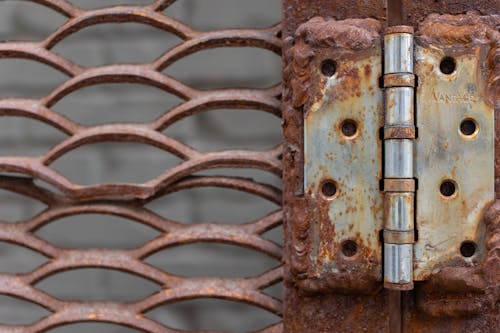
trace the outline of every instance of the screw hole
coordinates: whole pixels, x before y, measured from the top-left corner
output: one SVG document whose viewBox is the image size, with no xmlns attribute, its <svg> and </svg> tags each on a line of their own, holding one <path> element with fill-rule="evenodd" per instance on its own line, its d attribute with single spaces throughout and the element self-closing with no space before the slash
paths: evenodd
<svg viewBox="0 0 500 333">
<path fill-rule="evenodd" d="M 440 192 L 443 196 L 448 197 L 450 197 L 454 195 L 456 191 L 456 186 L 454 182 L 450 180 L 444 180 L 440 186 Z"/>
<path fill-rule="evenodd" d="M 335 182 L 331 180 L 328 180 L 323 183 L 321 187 L 322 194 L 327 198 L 332 198 L 336 195 L 337 191 L 337 186 Z"/>
<path fill-rule="evenodd" d="M 471 257 L 475 254 L 476 250 L 476 245 L 474 242 L 470 241 L 465 241 L 461 244 L 460 251 L 461 255 L 464 257 Z"/>
<path fill-rule="evenodd" d="M 355 255 L 357 253 L 358 247 L 357 243 L 355 241 L 351 240 L 347 240 L 342 243 L 342 251 L 343 255 L 347 257 L 351 257 Z"/>
<path fill-rule="evenodd" d="M 442 73 L 448 75 L 454 72 L 456 68 L 456 63 L 454 58 L 450 57 L 447 56 L 442 59 L 440 65 L 440 69 Z"/>
<path fill-rule="evenodd" d="M 351 120 L 344 120 L 341 125 L 341 130 L 344 136 L 350 138 L 356 135 L 357 131 L 357 125 L 355 121 Z"/>
<path fill-rule="evenodd" d="M 472 119 L 466 119 L 462 121 L 460 125 L 460 131 L 463 135 L 467 136 L 471 136 L 477 133 L 477 126 L 475 121 Z"/>
<path fill-rule="evenodd" d="M 326 59 L 328 60 L 324 60 L 321 65 L 321 70 L 322 74 L 328 77 L 329 77 L 333 76 L 336 72 L 336 68 L 337 66 L 335 61 L 331 59 Z"/>
</svg>

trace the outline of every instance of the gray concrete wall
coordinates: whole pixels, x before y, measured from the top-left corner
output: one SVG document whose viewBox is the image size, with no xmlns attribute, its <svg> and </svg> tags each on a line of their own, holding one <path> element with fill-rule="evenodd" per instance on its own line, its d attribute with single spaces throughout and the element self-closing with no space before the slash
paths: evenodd
<svg viewBox="0 0 500 333">
<path fill-rule="evenodd" d="M 52 166 L 75 182 L 83 184 L 118 181 L 141 182 L 155 177 L 179 160 L 159 150 L 145 145 L 108 143 L 86 146 L 66 155 Z M 140 24 L 111 24 L 88 28 L 66 39 L 55 48 L 56 52 L 82 65 L 141 62 L 152 60 L 180 41 L 167 33 Z M 280 58 L 265 50 L 232 48 L 204 51 L 179 61 L 165 71 L 188 85 L 199 88 L 236 87 L 268 87 L 280 81 Z M 80 90 L 63 99 L 53 109 L 83 124 L 148 121 L 155 118 L 177 103 L 178 99 L 154 88 L 137 85 L 103 85 Z M 253 111 L 219 110 L 185 119 L 164 132 L 169 135 L 202 150 L 214 150 L 232 148 L 268 148 L 280 142 L 280 120 L 266 113 Z M 216 221 L 230 223 L 240 223 L 257 218 L 275 209 L 274 205 L 256 197 L 231 191 L 212 189 L 195 189 L 167 196 L 151 203 L 148 207 L 168 218 L 189 223 Z M 276 261 L 254 251 L 224 245 L 196 244 L 163 251 L 151 257 L 146 261 L 172 273 L 193 276 L 216 275 L 229 277 L 255 275 L 277 265 Z M 37 234 L 61 247 L 98 247 L 131 248 L 142 244 L 158 235 L 154 230 L 119 218 L 99 215 L 87 215 L 62 219 L 41 229 Z M 197 300 L 161 307 L 147 314 L 152 318 L 178 329 L 224 330 L 242 332 L 259 328 L 280 320 L 269 313 L 249 306 L 214 300 Z M 280 0 L 178 0 L 166 13 L 201 30 L 231 27 L 266 27 L 280 21 Z M 37 287 L 63 299 L 96 300 L 135 300 L 155 292 L 159 287 L 142 279 L 113 271 L 86 269 L 59 274 L 40 283 Z M 44 7 L 23 1 L 0 1 L 0 40 L 42 40 L 65 21 L 64 17 Z M 38 98 L 44 96 L 68 78 L 49 67 L 25 60 L 0 60 L 0 98 L 11 97 Z M 0 118 L 0 155 L 38 156 L 63 139 L 63 134 L 39 122 L 22 118 Z M 0 272 L 28 272 L 47 260 L 43 256 L 17 246 L 0 243 Z M 44 309 L 25 302 L 0 295 L 0 322 L 15 324 L 30 323 L 48 314 Z M 0 220 L 13 222 L 31 217 L 44 208 L 40 203 L 0 190 Z M 136 332 L 115 326 L 99 324 L 80 324 L 52 330 L 55 332 Z M 73 0 L 75 4 L 87 8 L 118 4 L 147 4 L 147 0 L 100 0 Z M 231 173 L 255 178 L 280 186 L 279 178 L 260 172 L 240 170 Z M 269 233 L 272 239 L 281 242 L 281 228 Z M 275 287 L 270 292 L 279 296 L 281 288 Z"/>
</svg>

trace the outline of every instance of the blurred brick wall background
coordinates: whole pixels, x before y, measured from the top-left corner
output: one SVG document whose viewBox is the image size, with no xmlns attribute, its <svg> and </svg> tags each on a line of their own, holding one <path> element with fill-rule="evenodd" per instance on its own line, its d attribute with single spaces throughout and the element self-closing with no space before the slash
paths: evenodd
<svg viewBox="0 0 500 333">
<path fill-rule="evenodd" d="M 108 143 L 85 146 L 66 155 L 54 164 L 54 168 L 75 182 L 82 184 L 105 182 L 140 182 L 153 178 L 176 163 L 178 159 L 148 145 Z M 79 64 L 93 66 L 115 63 L 147 62 L 154 59 L 180 41 L 175 37 L 152 27 L 127 23 L 96 26 L 85 29 L 62 41 L 54 50 Z M 268 51 L 249 48 L 229 48 L 204 51 L 180 60 L 164 72 L 195 88 L 243 87 L 268 87 L 280 81 L 280 58 Z M 164 132 L 198 149 L 256 148 L 263 149 L 279 144 L 281 138 L 280 120 L 266 113 L 247 110 L 217 110 L 185 119 Z M 101 85 L 83 89 L 71 94 L 56 105 L 55 110 L 83 124 L 148 121 L 155 118 L 180 100 L 150 86 L 123 85 Z M 253 196 L 232 191 L 205 188 L 184 191 L 153 201 L 148 207 L 170 219 L 189 222 L 211 222 L 240 223 L 258 218 L 275 209 L 274 205 Z M 234 277 L 254 275 L 277 265 L 276 261 L 257 252 L 232 246 L 209 244 L 197 244 L 161 251 L 146 260 L 174 274 L 194 276 L 211 275 Z M 87 215 L 61 219 L 42 228 L 37 234 L 61 247 L 91 247 L 132 248 L 154 238 L 157 232 L 144 226 L 115 217 L 96 215 Z M 170 326 L 181 329 L 223 330 L 241 332 L 257 329 L 278 321 L 277 317 L 255 307 L 217 300 L 196 300 L 157 308 L 148 315 Z M 268 27 L 280 21 L 280 0 L 178 0 L 165 13 L 200 30 L 245 27 Z M 119 272 L 94 269 L 85 269 L 58 274 L 39 283 L 37 287 L 63 299 L 100 300 L 135 300 L 157 291 L 159 287 L 143 279 Z M 64 17 L 44 7 L 23 1 L 0 1 L 0 40 L 42 40 L 65 21 Z M 38 63 L 21 60 L 0 60 L 0 98 L 9 97 L 41 98 L 67 79 L 63 74 Z M 55 129 L 34 120 L 8 117 L 0 120 L 0 155 L 40 155 L 66 137 Z M 0 243 L 0 272 L 27 272 L 46 261 L 45 257 L 21 247 Z M 13 324 L 33 322 L 50 313 L 35 305 L 0 295 L 0 321 Z M 0 190 L 0 221 L 16 221 L 31 217 L 44 208 L 42 204 Z M 102 324 L 79 324 L 58 328 L 50 332 L 136 332 L 122 327 Z M 148 0 L 72 0 L 75 4 L 87 9 L 118 4 L 147 4 Z M 240 170 L 231 173 L 262 180 L 280 187 L 280 180 L 265 173 Z M 278 227 L 267 236 L 281 243 L 282 229 Z M 280 295 L 280 288 L 275 287 L 270 293 Z"/>
</svg>

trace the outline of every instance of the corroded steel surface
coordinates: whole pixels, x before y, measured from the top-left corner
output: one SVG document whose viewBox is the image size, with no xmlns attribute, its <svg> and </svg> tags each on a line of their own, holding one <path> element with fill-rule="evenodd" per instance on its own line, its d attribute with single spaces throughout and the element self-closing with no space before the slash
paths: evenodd
<svg viewBox="0 0 500 333">
<path fill-rule="evenodd" d="M 478 1 L 458 0 L 447 0 L 443 1 L 429 0 L 420 0 L 416 1 L 412 0 L 401 0 L 401 15 L 400 22 L 407 25 L 411 25 L 415 27 L 421 22 L 425 20 L 429 15 L 434 13 L 451 14 L 463 14 L 469 12 L 475 12 L 483 15 L 498 14 L 500 11 L 500 2 L 497 0 L 482 0 Z"/>
<path fill-rule="evenodd" d="M 415 58 L 416 73 L 419 83 L 416 94 L 418 111 L 417 124 L 420 133 L 415 145 L 415 174 L 419 181 L 416 209 L 419 241 L 415 245 L 414 280 L 426 280 L 432 274 L 436 274 L 443 265 L 477 266 L 485 254 L 484 226 L 481 222 L 484 211 L 494 200 L 494 106 L 487 93 L 487 83 L 490 73 L 488 69 L 489 57 L 495 53 L 494 47 L 495 33 L 495 26 L 500 23 L 500 16 L 497 18 L 470 14 L 467 19 L 459 16 L 449 17 L 432 16 L 423 22 L 417 31 Z M 462 242 L 474 242 L 476 249 L 473 255 L 465 258 L 460 252 Z M 456 191 L 448 197 L 440 193 L 440 184 L 446 181 L 452 181 Z M 442 71 L 439 64 L 447 59 L 449 67 L 455 64 L 455 70 L 451 73 Z"/>
<path fill-rule="evenodd" d="M 337 20 L 342 20 L 350 18 L 373 18 L 382 22 L 386 22 L 386 14 L 387 0 L 366 0 L 362 1 L 354 0 L 338 0 L 334 1 L 328 0 L 283 0 L 283 20 L 284 24 L 283 29 L 285 36 L 292 36 L 299 26 L 312 18 L 318 16 L 325 18 L 333 18 Z"/>
<path fill-rule="evenodd" d="M 498 307 L 500 296 L 500 257 L 499 252 L 500 244 L 498 235 L 500 234 L 500 201 L 496 200 L 485 212 L 483 220 L 485 229 L 486 254 L 479 265 L 471 267 L 451 267 L 443 269 L 437 274 L 431 277 L 428 282 L 416 284 L 416 289 L 404 297 L 403 305 L 404 331 L 420 333 L 429 332 L 433 333 L 446 332 L 476 332 L 495 333 L 500 330 L 500 313 Z"/>
<path fill-rule="evenodd" d="M 386 291 L 376 292 L 372 295 L 362 295 L 328 292 L 329 280 L 323 281 L 323 293 L 312 293 L 299 286 L 301 279 L 307 278 L 306 272 L 311 269 L 309 255 L 313 240 L 309 237 L 311 231 L 309 227 L 308 212 L 309 207 L 304 194 L 304 165 L 303 156 L 304 138 L 303 133 L 305 104 L 307 100 L 316 98 L 310 94 L 314 89 L 301 88 L 310 73 L 305 65 L 313 58 L 315 49 L 309 49 L 309 53 L 294 54 L 290 51 L 295 45 L 295 32 L 300 25 L 317 16 L 326 18 L 332 17 L 338 20 L 372 17 L 384 27 L 385 16 L 384 1 L 355 2 L 347 1 L 310 1 L 284 0 L 283 5 L 284 14 L 283 23 L 284 48 L 283 52 L 284 68 L 283 118 L 284 146 L 283 155 L 285 246 L 285 261 L 284 280 L 285 284 L 284 307 L 284 328 L 287 333 L 338 332 L 389 332 L 389 315 Z M 343 283 L 347 286 L 352 280 L 346 278 Z M 298 99 L 295 91 L 302 92 Z M 350 40 L 355 44 L 356 37 Z"/>
<path fill-rule="evenodd" d="M 310 268 L 303 273 L 298 284 L 305 289 L 347 292 L 351 291 L 369 293 L 378 288 L 381 275 L 381 245 L 378 231 L 382 229 L 383 196 L 378 186 L 382 176 L 382 145 L 379 139 L 379 130 L 383 123 L 382 100 L 382 90 L 377 87 L 382 72 L 381 27 L 379 22 L 373 19 L 329 20 L 315 17 L 299 27 L 296 33 L 295 45 L 291 48 L 292 66 L 301 66 L 304 74 L 299 84 L 292 86 L 295 106 L 304 106 L 304 195 L 309 205 L 309 215 L 303 226 L 310 231 L 308 237 L 314 239 L 308 253 L 304 254 Z M 335 65 L 335 72 L 331 77 L 324 67 L 330 62 Z M 329 187 L 334 186 L 335 193 L 328 193 Z"/>
<path fill-rule="evenodd" d="M 277 267 L 258 276 L 245 278 L 192 278 L 176 276 L 145 263 L 144 259 L 162 249 L 197 242 L 212 242 L 225 243 L 251 248 L 277 259 L 281 258 L 281 246 L 262 237 L 263 233 L 281 224 L 282 212 L 278 210 L 258 220 L 240 225 L 210 223 L 193 225 L 170 221 L 145 208 L 147 203 L 161 196 L 184 189 L 204 186 L 228 188 L 246 192 L 280 204 L 281 190 L 249 179 L 226 176 L 199 176 L 200 171 L 218 168 L 254 168 L 281 175 L 280 146 L 267 151 L 228 151 L 202 152 L 165 135 L 161 132 L 179 120 L 195 114 L 219 108 L 258 109 L 280 117 L 280 86 L 264 89 L 196 90 L 160 72 L 181 58 L 201 50 L 220 47 L 260 47 L 279 54 L 281 49 L 280 28 L 207 31 L 198 31 L 165 15 L 162 11 L 176 1 L 159 0 L 143 6 L 120 6 L 86 11 L 63 0 L 33 0 L 66 16 L 68 20 L 45 40 L 38 42 L 0 42 L 0 58 L 23 58 L 44 63 L 68 75 L 69 79 L 42 99 L 0 99 L 0 116 L 32 118 L 54 127 L 66 134 L 67 138 L 40 157 L 13 156 L 0 158 L 0 188 L 40 201 L 49 207 L 30 220 L 13 223 L 0 222 L 0 241 L 13 243 L 33 250 L 50 258 L 47 263 L 26 274 L 0 274 L 0 294 L 14 296 L 40 305 L 53 313 L 30 326 L 0 325 L 1 332 L 41 332 L 61 325 L 87 321 L 108 322 L 131 327 L 147 332 L 178 332 L 146 317 L 144 313 L 161 305 L 194 298 L 218 298 L 251 304 L 278 315 L 282 312 L 281 301 L 266 294 L 262 290 L 282 280 L 282 267 Z M 183 161 L 156 178 L 141 184 L 101 184 L 82 187 L 51 168 L 51 164 L 65 154 L 83 145 L 105 141 L 136 142 L 154 146 L 179 157 Z M 133 22 L 147 24 L 178 36 L 184 41 L 150 63 L 112 65 L 97 67 L 82 67 L 50 50 L 63 39 L 88 26 L 117 22 Z M 150 123 L 134 123 L 92 126 L 83 126 L 53 111 L 52 106 L 72 92 L 87 86 L 109 83 L 132 83 L 154 86 L 179 97 L 185 101 Z M 130 250 L 62 249 L 34 235 L 37 229 L 62 217 L 87 213 L 109 214 L 124 217 L 162 232 L 160 236 L 138 248 Z M 162 290 L 136 303 L 64 301 L 36 289 L 33 284 L 58 272 L 86 267 L 95 267 L 125 271 L 150 280 L 162 286 Z M 258 332 L 275 333 L 283 331 L 279 323 Z"/>
<path fill-rule="evenodd" d="M 291 333 L 326 332 L 401 332 L 433 332 L 498 332 L 500 319 L 498 308 L 500 267 L 498 233 L 500 211 L 498 201 L 494 202 L 490 208 L 483 207 L 483 217 L 480 223 L 484 236 L 485 254 L 477 265 L 462 267 L 450 261 L 442 266 L 456 266 L 443 269 L 437 274 L 430 276 L 428 281 L 416 282 L 414 291 L 402 293 L 400 310 L 398 293 L 376 292 L 371 296 L 350 294 L 345 296 L 346 290 L 329 289 L 327 282 L 323 283 L 319 293 L 314 293 L 312 288 L 305 288 L 312 261 L 307 255 L 320 239 L 309 237 L 316 231 L 310 228 L 309 212 L 314 209 L 321 211 L 326 208 L 320 203 L 312 209 L 303 190 L 304 180 L 304 137 L 303 132 L 308 100 L 318 99 L 314 89 L 310 89 L 307 79 L 307 63 L 321 47 L 309 49 L 294 54 L 293 50 L 300 42 L 297 33 L 301 25 L 316 16 L 339 20 L 353 18 L 376 18 L 383 26 L 388 22 L 411 25 L 420 33 L 419 23 L 431 13 L 446 13 L 459 14 L 476 9 L 482 15 L 497 13 L 499 3 L 494 1 L 444 1 L 400 2 L 402 18 L 386 20 L 386 2 L 367 2 L 367 8 L 360 8 L 353 4 L 345 6 L 349 1 L 307 1 L 286 0 L 284 4 L 284 90 L 283 109 L 285 142 L 283 159 L 284 165 L 285 279 L 284 321 L 285 331 Z M 427 30 L 439 33 L 444 30 L 462 41 L 487 35 L 492 48 L 482 69 L 485 73 L 486 99 L 495 112 L 495 188 L 498 199 L 500 167 L 499 135 L 500 83 L 498 48 L 498 23 L 492 23 L 494 28 L 484 29 L 485 18 L 478 19 L 476 14 L 470 13 L 462 16 L 433 16 Z M 332 40 L 330 45 L 335 46 L 338 40 Z M 441 41 L 448 44 L 447 37 Z M 346 30 L 344 36 L 350 33 Z"/>
<path fill-rule="evenodd" d="M 496 197 L 494 201 L 489 207 L 482 207 L 482 217 L 478 232 L 474 231 L 467 237 L 476 237 L 483 253 L 478 259 L 468 261 L 452 258 L 440 265 L 442 269 L 436 269 L 426 282 L 416 284 L 416 290 L 405 298 L 404 327 L 410 332 L 442 332 L 445 327 L 447 331 L 466 332 L 498 332 L 500 328 L 498 303 L 500 299 L 500 260 L 499 255 L 500 247 L 499 236 L 500 230 L 499 185 L 500 164 L 494 163 Z M 474 58 L 484 62 L 479 71 L 485 76 L 476 92 L 481 96 L 476 97 L 474 103 L 486 103 L 488 107 L 494 109 L 495 117 L 495 142 L 494 157 L 497 162 L 500 154 L 499 131 L 500 92 L 498 86 L 500 71 L 498 58 L 500 39 L 498 28 L 499 16 L 483 16 L 471 13 L 466 15 L 432 15 L 422 22 L 417 31 L 419 43 L 424 45 L 438 42 L 448 47 L 447 51 L 458 57 L 467 57 L 468 52 L 477 52 Z M 466 208 L 469 201 L 477 200 L 475 192 L 460 201 Z M 450 105 L 458 100 L 448 98 Z M 484 50 L 484 45 L 488 45 L 492 49 Z M 457 94 L 462 102 L 465 96 Z M 477 181 L 473 178 L 467 181 Z"/>
</svg>

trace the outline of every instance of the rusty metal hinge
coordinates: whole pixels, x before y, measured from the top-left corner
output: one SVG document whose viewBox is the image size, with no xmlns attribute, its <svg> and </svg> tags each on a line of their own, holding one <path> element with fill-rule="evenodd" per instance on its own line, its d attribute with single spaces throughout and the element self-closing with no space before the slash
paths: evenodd
<svg viewBox="0 0 500 333">
<path fill-rule="evenodd" d="M 483 212 L 495 200 L 494 181 L 494 104 L 489 97 L 487 84 L 491 71 L 491 58 L 496 46 L 487 40 L 487 22 L 480 34 L 463 37 L 460 31 L 422 28 L 415 36 L 412 28 L 405 26 L 391 27 L 383 34 L 377 20 L 363 19 L 339 21 L 316 18 L 300 26 L 292 52 L 292 65 L 301 69 L 297 79 L 303 85 L 294 90 L 294 104 L 304 106 L 304 195 L 308 209 L 303 242 L 309 242 L 307 257 L 297 252 L 298 285 L 305 289 L 343 292 L 372 293 L 378 289 L 382 280 L 387 289 L 412 290 L 414 281 L 422 281 L 448 267 L 471 267 L 479 265 L 486 252 Z"/>
</svg>

